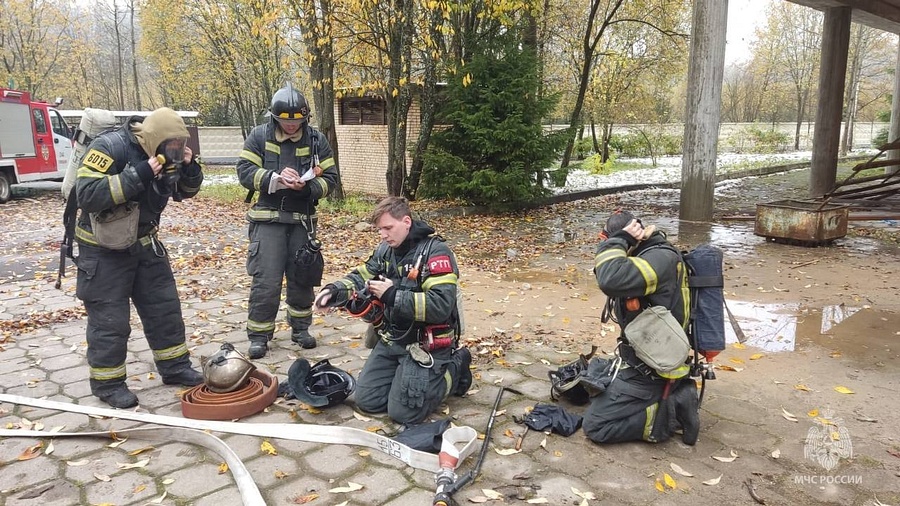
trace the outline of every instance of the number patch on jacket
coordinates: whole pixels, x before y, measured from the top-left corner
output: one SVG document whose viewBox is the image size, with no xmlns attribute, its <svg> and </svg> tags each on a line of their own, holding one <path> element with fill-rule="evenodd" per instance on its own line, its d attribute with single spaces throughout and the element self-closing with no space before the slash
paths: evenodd
<svg viewBox="0 0 900 506">
<path fill-rule="evenodd" d="M 113 164 L 113 159 L 107 155 L 94 149 L 91 149 L 84 158 L 83 165 L 93 169 L 97 171 L 105 173 Z"/>
<path fill-rule="evenodd" d="M 446 274 L 454 272 L 449 255 L 441 255 L 431 258 L 428 263 L 429 270 L 432 275 Z"/>
</svg>

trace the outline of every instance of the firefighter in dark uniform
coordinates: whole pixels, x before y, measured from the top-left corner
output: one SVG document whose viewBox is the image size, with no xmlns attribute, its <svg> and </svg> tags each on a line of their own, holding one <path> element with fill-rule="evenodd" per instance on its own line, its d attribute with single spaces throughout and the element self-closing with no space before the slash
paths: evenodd
<svg viewBox="0 0 900 506">
<path fill-rule="evenodd" d="M 611 317 L 623 330 L 646 307 L 663 305 L 686 330 L 690 313 L 690 299 L 686 270 L 680 254 L 667 240 L 665 234 L 651 226 L 645 229 L 640 221 L 627 211 L 620 211 L 609 217 L 597 250 L 594 270 L 599 287 L 608 298 L 603 321 Z M 669 439 L 679 425 L 683 432 L 683 441 L 691 446 L 695 443 L 699 432 L 699 402 L 695 381 L 687 375 L 690 369 L 687 364 L 663 377 L 638 358 L 625 337 L 619 337 L 618 354 L 622 360 L 617 372 L 605 392 L 593 398 L 584 416 L 583 427 L 585 433 L 595 444 L 640 440 L 659 442 Z"/>
<path fill-rule="evenodd" d="M 312 279 L 295 260 L 296 252 L 310 243 L 315 244 L 316 208 L 319 200 L 330 193 L 338 182 L 337 169 L 330 145 L 325 137 L 308 124 L 309 106 L 303 95 L 288 83 L 273 95 L 269 114 L 271 120 L 253 129 L 246 140 L 236 168 L 240 183 L 252 192 L 259 192 L 259 200 L 247 214 L 249 225 L 248 273 L 252 278 L 248 312 L 247 331 L 250 344 L 248 355 L 254 359 L 264 357 L 274 333 L 283 279 L 287 277 L 287 318 L 292 330 L 291 340 L 303 348 L 315 348 L 316 340 L 310 333 L 314 287 L 321 283 L 321 274 Z"/>
<path fill-rule="evenodd" d="M 458 346 L 459 317 L 457 311 L 458 269 L 453 252 L 426 222 L 412 219 L 408 202 L 402 197 L 388 197 L 377 205 L 371 218 L 383 241 L 366 261 L 343 278 L 323 287 L 316 299 L 316 308 L 346 306 L 348 310 L 375 325 L 378 338 L 360 374 L 355 395 L 357 407 L 366 412 L 385 412 L 398 423 L 411 424 L 422 422 L 450 394 L 463 396 L 471 385 L 471 354 L 467 348 Z"/>
<path fill-rule="evenodd" d="M 125 408 L 137 405 L 139 400 L 125 385 L 127 343 L 130 332 L 130 300 L 136 308 L 163 383 L 192 386 L 203 382 L 202 375 L 191 367 L 185 340 L 185 328 L 174 277 L 165 248 L 157 236 L 161 215 L 170 198 L 177 200 L 193 197 L 199 190 L 203 179 L 202 167 L 185 143 L 189 136 L 183 120 L 171 109 L 163 108 L 154 111 L 145 118 L 132 117 L 119 129 L 101 135 L 91 143 L 77 173 L 76 190 L 78 205 L 82 211 L 75 230 L 75 237 L 79 245 L 77 295 L 84 303 L 87 313 L 87 356 L 90 369 L 90 386 L 93 394 L 113 407 Z M 128 210 L 131 217 L 137 216 L 135 229 L 127 227 L 126 234 L 104 222 L 102 217 Z M 120 240 L 111 242 L 108 234 Z"/>
</svg>

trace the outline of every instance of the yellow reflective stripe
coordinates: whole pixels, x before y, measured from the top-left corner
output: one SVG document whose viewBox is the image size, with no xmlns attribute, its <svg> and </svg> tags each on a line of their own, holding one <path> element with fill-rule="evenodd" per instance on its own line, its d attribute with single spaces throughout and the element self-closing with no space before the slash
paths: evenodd
<svg viewBox="0 0 900 506">
<path fill-rule="evenodd" d="M 691 291 L 688 282 L 688 278 L 684 263 L 679 261 L 677 268 L 681 282 L 681 289 L 683 300 L 683 312 L 684 318 L 683 323 L 683 327 L 686 331 L 689 327 L 691 312 Z"/>
<path fill-rule="evenodd" d="M 449 396 L 452 385 L 452 377 L 449 372 L 450 368 L 448 367 L 444 374 L 444 378 L 446 385 L 445 391 L 442 398 L 446 399 Z"/>
<path fill-rule="evenodd" d="M 247 212 L 248 219 L 249 218 L 252 220 L 270 220 L 275 219 L 279 217 L 279 213 L 277 210 L 263 209 L 252 209 Z"/>
<path fill-rule="evenodd" d="M 263 162 L 261 157 L 255 153 L 249 150 L 243 149 L 240 154 L 240 157 L 249 161 L 258 167 L 262 166 Z"/>
<path fill-rule="evenodd" d="M 75 232 L 75 237 L 79 240 L 88 244 L 93 245 L 98 245 L 92 233 L 84 229 L 77 225 Z"/>
<path fill-rule="evenodd" d="M 644 295 L 648 295 L 656 292 L 658 280 L 657 275 L 649 263 L 644 259 L 637 257 L 628 257 L 639 271 L 645 281 L 646 287 Z"/>
<path fill-rule="evenodd" d="M 291 316 L 301 318 L 312 316 L 313 312 L 311 307 L 307 308 L 295 309 L 289 305 L 287 307 L 287 313 Z"/>
<path fill-rule="evenodd" d="M 121 365 L 116 367 L 106 368 L 98 368 L 90 367 L 89 375 L 91 379 L 100 380 L 110 380 L 126 377 L 126 366 L 124 363 Z"/>
<path fill-rule="evenodd" d="M 126 198 L 124 194 L 120 177 L 120 174 L 117 174 L 109 178 L 109 186 L 111 195 L 113 202 L 117 204 L 121 204 L 125 202 Z"/>
<path fill-rule="evenodd" d="M 253 178 L 253 187 L 257 190 L 259 190 L 261 186 L 261 182 L 264 177 L 268 171 L 260 168 L 255 171 Z"/>
<path fill-rule="evenodd" d="M 267 322 L 258 322 L 248 319 L 246 327 L 248 331 L 261 332 L 269 332 L 275 330 L 275 321 Z"/>
<path fill-rule="evenodd" d="M 422 284 L 423 290 L 427 291 L 432 287 L 441 284 L 456 284 L 458 279 L 457 275 L 453 273 L 449 273 L 449 274 L 437 276 L 431 276 L 425 280 Z"/>
<path fill-rule="evenodd" d="M 155 361 L 171 360 L 187 354 L 188 350 L 185 343 L 183 343 L 161 350 L 152 350 L 152 354 Z"/>
<path fill-rule="evenodd" d="M 321 188 L 322 194 L 323 196 L 328 194 L 328 183 L 322 178 L 318 178 L 318 177 L 312 180 L 312 182 L 316 183 Z"/>
<path fill-rule="evenodd" d="M 347 290 L 352 291 L 355 289 L 355 286 L 351 281 L 344 278 L 337 281 L 346 287 Z"/>
<path fill-rule="evenodd" d="M 85 167 L 81 167 L 77 170 L 76 177 L 81 178 L 81 177 L 98 179 L 106 177 L 103 173 L 99 173 L 91 169 Z"/>
<path fill-rule="evenodd" d="M 267 141 L 265 144 L 265 150 L 271 152 L 275 153 L 280 155 L 281 152 L 280 145 Z"/>
<path fill-rule="evenodd" d="M 602 251 L 595 256 L 595 269 L 604 263 L 615 258 L 623 258 L 628 256 L 625 251 L 617 248 L 613 248 Z"/>
<path fill-rule="evenodd" d="M 650 437 L 652 430 L 653 423 L 658 407 L 658 403 L 654 403 L 646 408 L 646 419 L 643 432 L 643 440 L 647 441 L 651 441 Z"/>
<path fill-rule="evenodd" d="M 310 147 L 308 146 L 304 146 L 306 147 L 302 147 L 296 148 L 295 152 L 296 156 L 309 156 L 310 154 Z"/>
<path fill-rule="evenodd" d="M 329 157 L 324 160 L 321 161 L 319 165 L 323 170 L 327 170 L 329 168 L 335 165 L 335 161 L 333 157 Z"/>
<path fill-rule="evenodd" d="M 413 292 L 414 316 L 414 321 L 425 321 L 426 303 L 426 298 L 424 292 Z"/>
<path fill-rule="evenodd" d="M 683 377 L 687 375 L 689 371 L 689 366 L 685 364 L 667 372 L 661 372 L 657 371 L 657 373 L 660 377 L 668 379 L 678 379 Z"/>
<path fill-rule="evenodd" d="M 370 272 L 367 268 L 366 264 L 361 264 L 357 269 L 357 271 L 364 281 L 369 280 L 374 278 L 374 274 Z"/>
</svg>

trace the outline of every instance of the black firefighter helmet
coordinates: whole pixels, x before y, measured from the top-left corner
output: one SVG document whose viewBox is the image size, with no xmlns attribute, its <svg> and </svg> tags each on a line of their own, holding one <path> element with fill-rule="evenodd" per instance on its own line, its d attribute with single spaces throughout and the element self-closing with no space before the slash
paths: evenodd
<svg viewBox="0 0 900 506">
<path fill-rule="evenodd" d="M 308 360 L 299 357 L 289 369 L 288 378 L 288 383 L 295 397 L 301 401 L 313 407 L 331 407 L 344 401 L 355 389 L 356 381 L 349 373 L 330 364 L 326 358 L 311 366 Z"/>
<path fill-rule="evenodd" d="M 286 85 L 275 92 L 272 98 L 270 108 L 270 114 L 274 119 L 282 121 L 300 121 L 304 124 L 308 119 L 310 110 L 308 102 L 304 96 L 295 88 L 289 82 Z"/>
</svg>

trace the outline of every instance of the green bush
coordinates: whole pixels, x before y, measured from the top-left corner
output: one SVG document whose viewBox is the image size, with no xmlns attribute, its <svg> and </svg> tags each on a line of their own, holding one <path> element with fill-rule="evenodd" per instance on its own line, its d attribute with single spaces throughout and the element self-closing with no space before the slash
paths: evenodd
<svg viewBox="0 0 900 506">
<path fill-rule="evenodd" d="M 756 126 L 746 126 L 729 138 L 728 143 L 734 146 L 740 151 L 751 149 L 755 152 L 760 153 L 773 153 L 781 151 L 792 142 L 792 138 L 789 134 L 776 131 L 769 128 L 763 129 Z"/>
<path fill-rule="evenodd" d="M 872 139 L 872 147 L 876 149 L 885 144 L 889 142 L 889 128 L 881 128 L 878 132 Z"/>
<path fill-rule="evenodd" d="M 583 160 L 589 155 L 593 152 L 593 141 L 591 137 L 585 137 L 581 139 L 576 141 L 574 145 L 573 151 L 577 160 Z"/>
<path fill-rule="evenodd" d="M 438 199 L 454 198 L 458 196 L 459 188 L 463 187 L 471 176 L 470 172 L 462 159 L 444 150 L 434 146 L 429 146 L 424 155 L 423 177 L 419 189 L 419 195 L 425 198 Z"/>
<path fill-rule="evenodd" d="M 569 167 L 564 168 L 559 168 L 555 170 L 548 171 L 547 173 L 553 186 L 558 187 L 565 187 L 569 171 Z"/>
<path fill-rule="evenodd" d="M 587 158 L 581 167 L 593 174 L 602 175 L 609 174 L 614 172 L 615 156 L 611 155 L 606 162 L 602 162 L 602 158 L 598 153 Z"/>
</svg>

